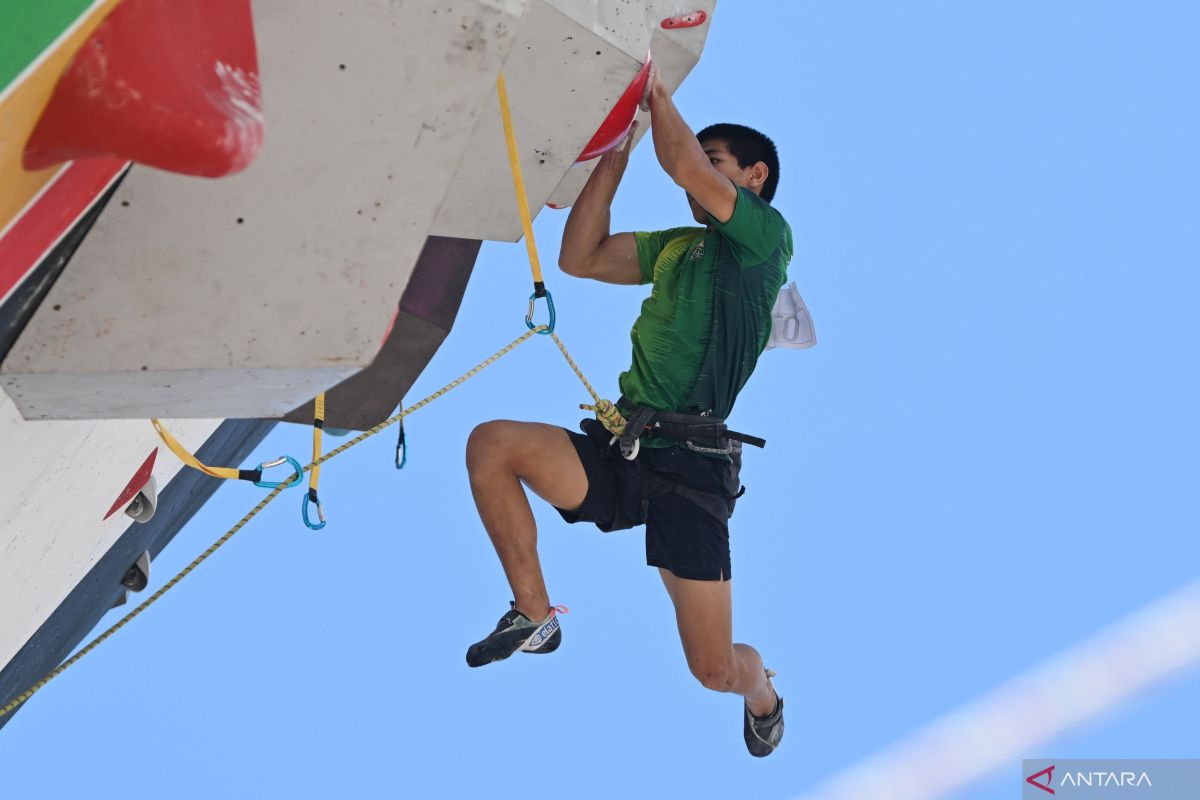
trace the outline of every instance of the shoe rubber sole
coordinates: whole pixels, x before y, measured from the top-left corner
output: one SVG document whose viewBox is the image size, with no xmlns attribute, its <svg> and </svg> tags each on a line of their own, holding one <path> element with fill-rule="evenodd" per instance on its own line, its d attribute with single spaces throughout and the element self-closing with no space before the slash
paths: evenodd
<svg viewBox="0 0 1200 800">
<path fill-rule="evenodd" d="M 561 628 L 556 616 L 551 615 L 550 619 L 535 628 L 529 627 L 513 628 L 493 634 L 469 648 L 466 655 L 467 664 L 471 667 L 478 667 L 506 659 L 518 651 L 536 654 L 546 654 L 555 651 L 561 642 Z"/>
</svg>

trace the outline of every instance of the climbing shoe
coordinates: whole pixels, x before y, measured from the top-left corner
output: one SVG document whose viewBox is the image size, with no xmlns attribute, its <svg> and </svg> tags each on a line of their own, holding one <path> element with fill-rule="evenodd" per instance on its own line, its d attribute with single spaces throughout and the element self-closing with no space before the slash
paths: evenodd
<svg viewBox="0 0 1200 800">
<path fill-rule="evenodd" d="M 744 706 L 744 737 L 747 748 L 752 756 L 763 757 L 770 755 L 780 743 L 784 732 L 783 707 L 783 699 L 777 693 L 776 706 L 771 713 L 763 717 L 756 716 L 750 712 L 748 706 Z M 774 677 L 774 673 L 767 669 L 767 678 Z"/>
<path fill-rule="evenodd" d="M 552 607 L 548 615 L 540 621 L 533 621 L 517 610 L 515 602 L 510 602 L 510 610 L 502 616 L 493 632 L 469 648 L 466 655 L 467 664 L 471 667 L 478 667 L 507 658 L 517 651 L 538 654 L 547 654 L 557 649 L 561 642 L 561 630 L 557 614 L 566 612 L 565 607 Z"/>
</svg>

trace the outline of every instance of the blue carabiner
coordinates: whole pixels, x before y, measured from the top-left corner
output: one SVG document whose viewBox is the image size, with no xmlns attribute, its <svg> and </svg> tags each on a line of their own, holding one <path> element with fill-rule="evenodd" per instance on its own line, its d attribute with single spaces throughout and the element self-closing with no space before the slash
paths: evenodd
<svg viewBox="0 0 1200 800">
<path fill-rule="evenodd" d="M 531 330 L 537 330 L 538 334 L 548 335 L 554 332 L 556 320 L 556 316 L 555 309 L 552 297 L 549 291 L 543 290 L 547 303 L 549 315 L 549 323 L 544 327 L 535 325 L 533 321 L 535 302 L 539 295 L 537 291 L 530 295 L 528 310 L 525 320 L 527 327 Z"/>
<path fill-rule="evenodd" d="M 320 530 L 326 526 L 326 518 L 324 514 L 322 505 L 315 491 L 311 489 L 304 496 L 302 506 L 302 517 L 305 525 L 312 530 Z M 310 520 L 309 513 L 310 501 L 315 505 L 320 522 L 316 525 Z"/>
<path fill-rule="evenodd" d="M 401 420 L 398 438 L 396 446 L 395 462 L 395 466 L 397 470 L 403 469 L 407 462 L 407 444 L 403 424 Z"/>
<path fill-rule="evenodd" d="M 259 464 L 256 471 L 260 473 L 265 469 L 272 468 L 287 463 L 293 468 L 295 474 L 284 481 L 279 482 L 259 480 L 254 482 L 257 487 L 273 489 L 280 488 L 289 488 L 299 484 L 303 475 L 303 468 L 296 459 L 286 455 L 280 457 L 276 460 Z"/>
</svg>

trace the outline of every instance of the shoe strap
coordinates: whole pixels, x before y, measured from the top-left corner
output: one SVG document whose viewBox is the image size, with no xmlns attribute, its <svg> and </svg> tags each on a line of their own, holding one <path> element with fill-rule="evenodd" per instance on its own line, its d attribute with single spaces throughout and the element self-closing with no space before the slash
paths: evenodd
<svg viewBox="0 0 1200 800">
<path fill-rule="evenodd" d="M 569 613 L 569 609 L 564 605 L 551 605 L 547 616 L 539 620 L 529 620 L 536 624 L 545 623 L 554 618 L 559 614 L 565 614 Z M 512 606 L 515 610 L 515 601 Z"/>
<path fill-rule="evenodd" d="M 753 720 L 757 722 L 764 722 L 769 720 L 777 714 L 782 704 L 782 696 L 775 690 L 776 704 L 772 711 L 762 717 L 757 716 L 750 712 L 748 706 L 746 710 Z M 768 680 L 776 677 L 777 673 L 773 670 L 768 668 L 764 668 L 764 672 Z"/>
<path fill-rule="evenodd" d="M 542 621 L 553 618 L 558 614 L 565 614 L 569 613 L 569 609 L 564 605 L 551 605 L 548 615 Z M 510 601 L 510 610 L 517 610 L 516 601 Z M 525 616 L 522 612 L 518 611 L 521 616 Z"/>
</svg>

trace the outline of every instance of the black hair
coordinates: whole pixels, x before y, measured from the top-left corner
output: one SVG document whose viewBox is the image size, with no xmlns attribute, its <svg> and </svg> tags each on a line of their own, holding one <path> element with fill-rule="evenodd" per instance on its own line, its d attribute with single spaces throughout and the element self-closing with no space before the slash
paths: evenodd
<svg viewBox="0 0 1200 800">
<path fill-rule="evenodd" d="M 761 161 L 768 167 L 768 175 L 761 189 L 760 198 L 769 203 L 774 197 L 779 178 L 779 160 L 776 148 L 772 140 L 764 134 L 750 127 L 729 123 L 718 123 L 705 128 L 696 135 L 699 142 L 718 140 L 725 143 L 729 151 L 737 160 L 739 167 L 745 168 Z"/>
</svg>

